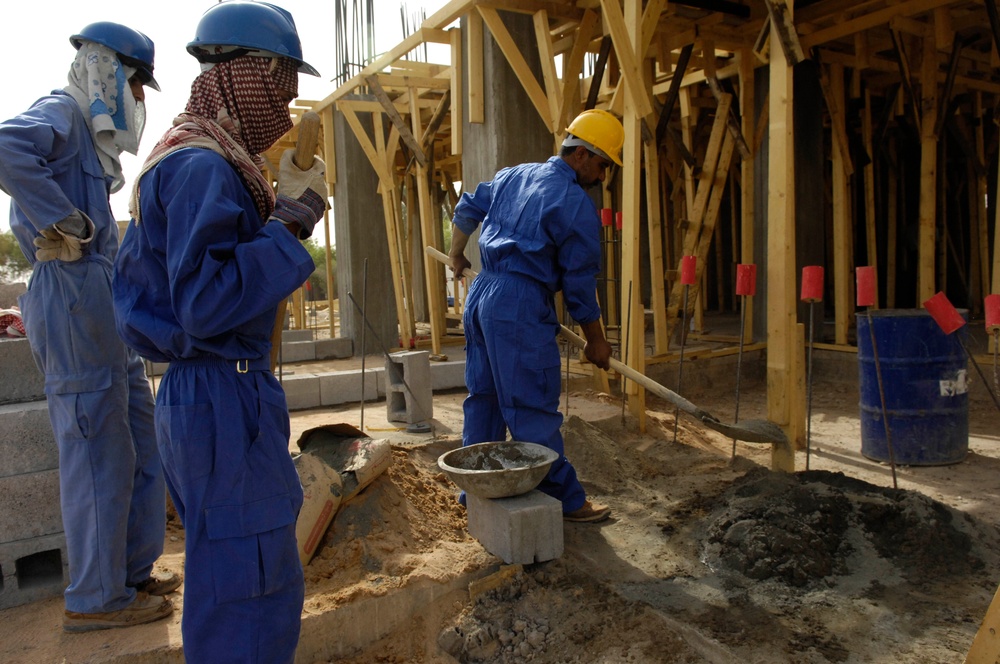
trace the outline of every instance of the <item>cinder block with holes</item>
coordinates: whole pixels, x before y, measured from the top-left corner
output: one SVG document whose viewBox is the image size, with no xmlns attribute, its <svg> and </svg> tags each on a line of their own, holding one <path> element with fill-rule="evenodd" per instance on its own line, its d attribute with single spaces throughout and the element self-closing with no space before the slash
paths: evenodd
<svg viewBox="0 0 1000 664">
<path fill-rule="evenodd" d="M 17 541 L 0 543 L 0 610 L 60 595 L 69 582 L 68 560 L 64 533 L 59 533 Z"/>
<path fill-rule="evenodd" d="M 385 374 L 387 417 L 389 421 L 410 423 L 425 422 L 433 418 L 433 396 L 429 356 L 429 351 L 404 351 L 389 355 L 386 360 Z"/>
</svg>

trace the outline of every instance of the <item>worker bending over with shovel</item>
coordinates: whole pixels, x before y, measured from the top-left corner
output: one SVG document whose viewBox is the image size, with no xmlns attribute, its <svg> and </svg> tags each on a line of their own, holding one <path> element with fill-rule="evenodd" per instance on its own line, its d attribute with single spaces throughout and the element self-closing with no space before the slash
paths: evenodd
<svg viewBox="0 0 1000 664">
<path fill-rule="evenodd" d="M 294 167 L 291 149 L 281 159 L 277 199 L 261 171 L 261 154 L 293 127 L 288 106 L 298 93 L 298 72 L 319 75 L 304 59 L 293 16 L 279 7 L 261 2 L 235 0 L 213 5 L 201 18 L 188 51 L 200 61 L 202 73 L 194 80 L 187 106 L 149 154 L 133 193 L 131 221 L 116 264 L 114 290 L 118 328 L 125 341 L 145 357 L 170 364 L 161 381 L 156 408 L 156 430 L 168 486 L 186 533 L 185 589 L 182 628 L 184 654 L 188 662 L 233 662 L 271 664 L 292 662 L 299 636 L 305 584 L 295 538 L 295 523 L 304 495 L 288 450 L 289 418 L 283 389 L 270 370 L 270 340 L 278 305 L 306 280 L 315 265 L 299 239 L 308 237 L 328 204 L 324 163 L 317 158 L 308 172 Z"/>
<path fill-rule="evenodd" d="M 164 482 L 153 429 L 153 399 L 141 358 L 123 344 L 114 327 L 111 280 L 119 239 L 108 196 L 124 186 L 120 156 L 123 150 L 136 155 L 144 124 L 144 86 L 160 90 L 153 76 L 154 44 L 146 35 L 118 23 L 96 22 L 69 38 L 77 52 L 66 87 L 36 101 L 26 112 L 0 124 L 0 187 L 11 196 L 10 227 L 33 270 L 27 292 L 18 300 L 35 361 L 44 376 L 49 415 L 59 452 L 60 501 L 66 541 L 70 582 L 65 591 L 64 630 L 71 632 L 129 626 L 166 618 L 174 608 L 164 596 L 180 586 L 177 574 L 153 576 L 153 565 L 163 550 L 166 517 Z"/>
<path fill-rule="evenodd" d="M 611 113 L 589 109 L 573 119 L 559 154 L 542 163 L 528 163 L 500 170 L 491 182 L 480 183 L 473 194 L 465 193 L 456 207 L 450 257 L 456 276 L 471 264 L 463 253 L 471 234 L 481 225 L 479 244 L 483 268 L 469 290 L 463 320 L 466 339 L 466 383 L 470 393 L 464 402 L 463 445 L 505 440 L 508 429 L 513 440 L 542 444 L 560 454 L 537 489 L 561 501 L 565 521 L 598 522 L 609 517 L 610 508 L 589 501 L 571 463 L 566 458 L 560 428 L 563 418 L 558 408 L 561 387 L 560 356 L 556 339 L 560 326 L 554 306 L 554 294 L 561 290 L 570 314 L 581 326 L 587 341 L 584 355 L 598 367 L 608 369 L 611 350 L 602 329 L 600 308 L 596 296 L 596 278 L 600 268 L 600 224 L 597 209 L 585 190 L 601 183 L 611 162 L 621 165 L 619 154 L 624 140 L 623 126 Z"/>
</svg>

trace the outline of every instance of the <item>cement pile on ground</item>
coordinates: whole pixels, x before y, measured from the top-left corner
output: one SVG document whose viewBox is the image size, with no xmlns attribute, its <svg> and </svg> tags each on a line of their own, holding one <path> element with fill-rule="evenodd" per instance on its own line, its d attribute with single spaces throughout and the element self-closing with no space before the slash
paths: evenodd
<svg viewBox="0 0 1000 664">
<path fill-rule="evenodd" d="M 839 473 L 816 471 L 787 474 L 758 469 L 746 474 L 714 501 L 704 541 L 705 560 L 710 566 L 730 569 L 756 581 L 774 579 L 796 587 L 818 582 L 834 585 L 839 577 L 868 575 L 873 583 L 889 573 L 918 584 L 953 576 L 972 574 L 984 568 L 984 555 L 992 559 L 996 544 L 995 529 L 983 527 L 971 517 L 915 492 L 875 486 Z"/>
</svg>

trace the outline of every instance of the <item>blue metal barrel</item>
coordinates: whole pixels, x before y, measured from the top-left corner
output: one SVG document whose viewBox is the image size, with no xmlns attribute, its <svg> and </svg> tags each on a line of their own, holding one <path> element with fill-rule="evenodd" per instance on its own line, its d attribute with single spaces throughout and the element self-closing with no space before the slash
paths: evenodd
<svg viewBox="0 0 1000 664">
<path fill-rule="evenodd" d="M 886 401 L 890 434 L 895 463 L 905 465 L 942 465 L 961 462 L 968 452 L 968 419 L 967 360 L 958 335 L 967 335 L 967 325 L 950 335 L 944 334 L 930 315 L 923 309 L 911 310 L 882 310 L 870 312 Z M 866 313 L 857 313 L 857 323 L 862 455 L 876 461 L 890 461 L 868 317 Z M 967 320 L 967 310 L 959 310 L 963 317 Z"/>
</svg>

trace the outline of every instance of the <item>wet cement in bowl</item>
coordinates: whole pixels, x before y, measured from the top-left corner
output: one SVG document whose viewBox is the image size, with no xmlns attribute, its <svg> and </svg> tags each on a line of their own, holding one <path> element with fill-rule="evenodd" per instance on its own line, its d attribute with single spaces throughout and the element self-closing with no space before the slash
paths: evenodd
<svg viewBox="0 0 1000 664">
<path fill-rule="evenodd" d="M 542 445 L 517 441 L 482 443 L 456 449 L 442 455 L 438 460 L 438 465 L 455 484 L 465 491 L 483 498 L 499 498 L 519 495 L 534 489 L 545 476 L 550 466 L 559 457 L 556 453 Z"/>
</svg>

